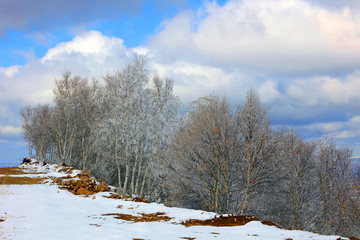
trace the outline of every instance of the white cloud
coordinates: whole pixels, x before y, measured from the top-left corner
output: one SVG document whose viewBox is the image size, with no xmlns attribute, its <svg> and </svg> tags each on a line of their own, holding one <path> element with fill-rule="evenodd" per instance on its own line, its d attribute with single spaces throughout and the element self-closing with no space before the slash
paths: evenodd
<svg viewBox="0 0 360 240">
<path fill-rule="evenodd" d="M 65 69 L 71 71 L 73 75 L 79 75 L 83 77 L 102 79 L 108 71 L 111 73 L 121 68 L 133 58 L 133 51 L 126 48 L 123 44 L 123 40 L 119 38 L 105 36 L 99 32 L 91 31 L 79 35 L 69 42 L 64 42 L 59 44 L 53 48 L 49 49 L 45 56 L 41 59 L 33 59 L 27 64 L 23 66 L 13 66 L 6 68 L 0 68 L 0 137 L 4 139 L 11 139 L 15 136 L 19 137 L 21 129 L 21 120 L 19 114 L 20 108 L 29 104 L 34 104 L 51 103 L 53 96 L 54 80 L 61 77 Z"/>
<path fill-rule="evenodd" d="M 358 27 L 360 23 L 360 11 L 352 11 L 345 9 L 340 13 L 315 6 L 302 0 L 233 0 L 228 2 L 223 6 L 219 6 L 215 2 L 209 3 L 201 10 L 196 13 L 188 12 L 182 12 L 172 19 L 163 22 L 163 30 L 150 39 L 150 44 L 166 62 L 172 57 L 220 65 L 229 65 L 248 70 L 272 73 L 307 73 L 340 70 L 357 67 L 360 57 L 360 31 Z"/>
<path fill-rule="evenodd" d="M 360 122 L 360 116 L 355 116 L 353 117 L 352 117 L 346 121 L 341 122 L 337 121 L 333 122 L 323 122 L 311 124 L 307 126 L 308 130 L 321 133 L 324 135 L 328 135 L 332 136 L 337 139 L 350 138 L 360 138 L 360 130 L 359 126 Z"/>
<path fill-rule="evenodd" d="M 199 97 L 216 92 L 227 95 L 232 103 L 239 103 L 248 87 L 258 88 L 264 101 L 271 106 L 270 110 L 277 123 L 284 124 L 293 123 L 304 131 L 313 131 L 313 135 L 327 133 L 331 133 L 340 138 L 359 137 L 357 117 L 345 120 L 349 116 L 360 116 L 360 27 L 360 11 L 346 8 L 335 11 L 319 7 L 303 0 L 230 0 L 224 6 L 208 3 L 195 13 L 190 11 L 180 12 L 174 18 L 166 20 L 158 32 L 150 38 L 148 44 L 131 49 L 126 47 L 120 38 L 106 36 L 96 31 L 83 32 L 70 41 L 61 43 L 50 49 L 42 59 L 32 59 L 27 65 L 0 68 L 0 111 L 12 111 L 17 113 L 18 109 L 8 105 L 9 100 L 18 101 L 24 105 L 51 102 L 54 79 L 60 77 L 65 69 L 70 70 L 75 75 L 100 79 L 107 73 L 120 69 L 132 59 L 133 53 L 148 53 L 150 60 L 149 68 L 162 76 L 169 77 L 175 81 L 175 92 L 185 104 Z M 337 115 L 345 115 L 340 120 Z M 11 126 L 9 122 L 1 125 Z"/>
<path fill-rule="evenodd" d="M 22 128 L 20 127 L 16 127 L 9 125 L 7 126 L 0 126 L 0 134 L 5 135 L 17 135 L 21 134 Z"/>
<path fill-rule="evenodd" d="M 103 35 L 97 31 L 90 31 L 75 37 L 72 41 L 64 42 L 59 44 L 53 48 L 48 50 L 47 54 L 41 59 L 42 63 L 45 63 L 46 61 L 63 59 L 73 54 L 80 54 L 88 58 L 92 58 L 92 60 L 100 64 L 103 64 L 107 57 L 111 57 L 114 56 L 114 52 L 119 52 L 126 53 L 127 51 L 123 44 L 123 40 L 119 38 L 113 37 L 108 37 Z"/>
<path fill-rule="evenodd" d="M 13 65 L 15 66 L 6 67 L 8 68 L 0 67 L 0 73 L 1 73 L 7 76 L 7 77 L 11 77 L 18 72 L 20 66 L 19 66 Z"/>
<path fill-rule="evenodd" d="M 263 101 L 268 102 L 272 102 L 283 97 L 281 93 L 279 92 L 278 87 L 274 81 L 268 80 L 260 85 L 259 90 L 259 92 L 261 96 Z"/>
<path fill-rule="evenodd" d="M 0 94 L 0 101 L 19 100 L 28 103 L 45 103 L 51 102 L 55 78 L 61 77 L 65 69 L 70 71 L 75 75 L 79 75 L 84 77 L 101 79 L 108 71 L 112 72 L 124 66 L 132 57 L 133 51 L 124 47 L 122 39 L 114 37 L 107 37 L 96 31 L 90 31 L 77 36 L 72 40 L 68 42 L 63 42 L 48 50 L 44 57 L 40 59 L 34 59 L 24 66 L 14 66 L 6 68 L 0 68 L 0 79 L 1 83 Z"/>
<path fill-rule="evenodd" d="M 239 91 L 243 91 L 247 86 L 247 80 L 245 75 L 235 71 L 227 71 L 219 67 L 216 67 L 203 64 L 196 64 L 183 61 L 174 61 L 173 63 L 165 64 L 157 62 L 153 62 L 152 65 L 153 70 L 161 76 L 172 78 L 175 82 L 174 90 L 176 95 L 180 96 L 182 101 L 186 104 L 196 99 L 196 98 L 215 93 L 224 94 L 238 100 L 242 96 L 239 96 Z"/>
<path fill-rule="evenodd" d="M 360 88 L 360 71 L 357 70 L 344 76 L 337 77 L 323 76 L 312 77 L 296 80 L 288 84 L 287 94 L 291 97 L 295 97 L 301 100 L 309 105 L 324 104 L 346 105 L 354 103 L 360 103 L 360 96 L 359 92 Z"/>
</svg>

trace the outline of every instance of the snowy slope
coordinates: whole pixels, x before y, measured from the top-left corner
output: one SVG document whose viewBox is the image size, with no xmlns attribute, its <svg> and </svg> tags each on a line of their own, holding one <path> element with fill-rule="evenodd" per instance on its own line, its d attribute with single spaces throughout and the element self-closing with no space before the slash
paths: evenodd
<svg viewBox="0 0 360 240">
<path fill-rule="evenodd" d="M 302 240 L 306 239 L 317 240 L 336 240 L 340 236 L 324 236 L 303 231 L 291 231 L 265 225 L 258 221 L 252 221 L 243 226 L 227 227 L 197 226 L 186 227 L 180 224 L 183 220 L 192 219 L 205 219 L 212 218 L 216 214 L 202 211 L 167 207 L 161 204 L 136 202 L 102 197 L 109 196 L 109 192 L 99 193 L 88 197 L 79 195 L 75 195 L 65 190 L 61 190 L 57 185 L 50 182 L 45 184 L 25 185 L 0 185 L 0 218 L 6 221 L 0 221 L 0 238 L 5 239 L 126 239 L 214 239 L 285 239 Z M 103 215 L 107 214 L 126 214 L 140 217 L 142 212 L 147 214 L 160 212 L 171 218 L 171 221 L 143 222 L 126 221 L 114 218 L 114 215 Z M 59 168 L 53 166 L 23 165 L 24 171 L 32 172 L 32 174 L 26 174 L 27 177 L 61 177 L 69 174 L 59 172 Z M 24 175 L 10 175 L 14 177 L 23 177 Z M 79 172 L 75 172 L 70 175 L 74 176 Z M 36 172 L 42 174 L 34 174 Z"/>
</svg>

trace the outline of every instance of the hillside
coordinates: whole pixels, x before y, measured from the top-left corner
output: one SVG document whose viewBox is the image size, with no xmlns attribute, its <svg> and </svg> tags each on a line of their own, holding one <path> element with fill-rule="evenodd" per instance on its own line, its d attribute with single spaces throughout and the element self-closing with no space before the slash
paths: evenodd
<svg viewBox="0 0 360 240">
<path fill-rule="evenodd" d="M 84 172 L 68 167 L 39 163 L 34 160 L 14 168 L 0 168 L 0 238 L 5 239 L 136 239 L 200 239 L 263 239 L 324 240 L 349 239 L 336 236 L 325 236 L 313 233 L 302 231 L 282 229 L 267 222 L 258 221 L 256 217 L 222 217 L 210 212 L 170 207 L 155 203 L 147 203 L 144 199 L 122 196 L 110 191 L 109 187 L 103 182 Z M 208 226 L 218 224 L 227 226 Z"/>
</svg>

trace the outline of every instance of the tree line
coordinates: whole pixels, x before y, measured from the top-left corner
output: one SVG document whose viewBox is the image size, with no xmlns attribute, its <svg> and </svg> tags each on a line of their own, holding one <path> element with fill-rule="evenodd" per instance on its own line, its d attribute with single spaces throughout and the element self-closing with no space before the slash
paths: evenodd
<svg viewBox="0 0 360 240">
<path fill-rule="evenodd" d="M 246 93 L 245 101 L 233 111 L 226 97 L 211 95 L 192 102 L 180 118 L 180 101 L 173 91 L 173 81 L 150 73 L 146 68 L 145 56 L 135 56 L 135 60 L 116 73 L 106 75 L 102 84 L 95 80 L 91 82 L 79 76 L 73 76 L 66 71 L 60 79 L 55 80 L 53 104 L 22 107 L 20 112 L 23 119 L 23 133 L 28 146 L 29 156 L 45 162 L 69 165 L 88 171 L 116 187 L 123 194 L 135 195 L 171 205 L 212 211 L 222 214 L 247 214 L 273 221 L 287 228 L 320 232 L 326 234 L 340 234 L 360 237 L 360 169 L 355 169 L 350 148 L 337 146 L 332 138 L 325 138 L 306 142 L 292 128 L 274 129 L 271 125 L 268 107 L 262 103 L 258 91 L 251 89 Z"/>
</svg>

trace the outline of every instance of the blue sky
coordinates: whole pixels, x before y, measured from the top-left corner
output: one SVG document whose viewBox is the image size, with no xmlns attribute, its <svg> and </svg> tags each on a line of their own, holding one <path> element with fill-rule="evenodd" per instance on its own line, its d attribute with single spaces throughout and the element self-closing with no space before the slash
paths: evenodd
<svg viewBox="0 0 360 240">
<path fill-rule="evenodd" d="M 271 117 L 275 127 L 292 126 L 307 140 L 326 135 L 334 137 L 339 145 L 352 147 L 356 156 L 360 154 L 360 2 L 356 0 L 245 0 L 214 1 L 166 0 L 149 1 L 95 0 L 90 2 L 86 0 L 43 1 L 39 0 L 0 0 L 0 166 L 16 161 L 26 155 L 26 149 L 21 136 L 21 120 L 18 113 L 21 107 L 30 104 L 48 103 L 52 101 L 52 90 L 54 86 L 54 79 L 61 76 L 65 68 L 74 74 L 101 80 L 106 73 L 115 71 L 131 60 L 134 53 L 146 53 L 150 59 L 149 70 L 175 80 L 175 92 L 185 105 L 199 97 L 213 93 L 226 94 L 233 104 L 241 103 L 245 92 L 250 87 L 258 88 L 264 102 L 270 106 Z"/>
</svg>

